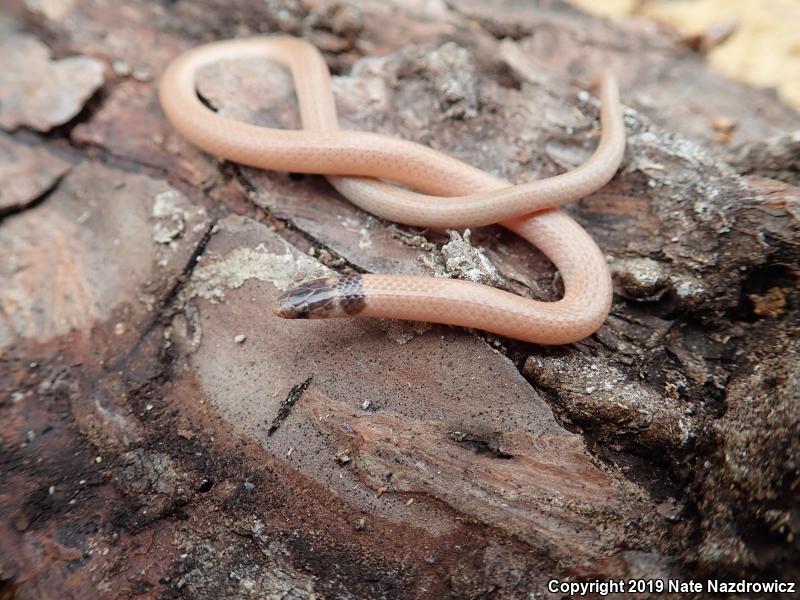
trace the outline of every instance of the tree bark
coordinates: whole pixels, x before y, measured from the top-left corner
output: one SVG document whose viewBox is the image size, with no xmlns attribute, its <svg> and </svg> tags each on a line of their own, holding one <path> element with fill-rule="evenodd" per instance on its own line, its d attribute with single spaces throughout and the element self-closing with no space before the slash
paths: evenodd
<svg viewBox="0 0 800 600">
<path fill-rule="evenodd" d="M 120 3 L 78 0 L 66 3 L 9 2 L 0 54 L 37 57 L 26 77 L 45 88 L 43 104 L 21 110 L 16 80 L 0 78 L 0 184 L 0 275 L 0 545 L 0 597 L 520 598 L 561 596 L 547 586 L 550 579 L 701 578 L 799 579 L 798 458 L 800 454 L 799 308 L 800 209 L 795 145 L 800 117 L 769 93 L 725 80 L 673 34 L 641 21 L 613 23 L 588 16 L 559 2 L 232 2 Z M 487 281 L 531 298 L 557 300 L 561 282 L 546 258 L 509 233 L 493 227 L 450 235 L 387 223 L 350 205 L 320 178 L 264 171 L 218 161 L 193 148 L 171 129 L 156 103 L 157 76 L 177 53 L 207 40 L 278 31 L 303 36 L 322 49 L 332 69 L 341 124 L 425 143 L 514 182 L 557 174 L 584 162 L 598 141 L 598 101 L 584 91 L 597 67 L 611 66 L 621 76 L 628 144 L 622 169 L 606 187 L 565 209 L 587 229 L 607 254 L 616 286 L 611 315 L 598 333 L 577 344 L 548 349 L 457 328 L 386 321 L 284 321 L 271 316 L 271 302 L 294 282 L 333 271 L 453 276 L 488 259 Z M 288 128 L 299 126 L 291 79 L 277 67 L 260 61 L 238 61 L 205 69 L 197 90 L 215 110 L 257 123 Z M 104 76 L 63 77 L 77 63 L 92 72 L 98 62 Z M 737 125 L 722 142 L 713 127 L 720 116 Z"/>
</svg>

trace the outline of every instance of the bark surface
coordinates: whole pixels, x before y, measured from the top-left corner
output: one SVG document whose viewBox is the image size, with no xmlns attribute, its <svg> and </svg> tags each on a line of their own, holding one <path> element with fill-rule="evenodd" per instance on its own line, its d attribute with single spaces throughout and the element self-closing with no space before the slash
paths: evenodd
<svg viewBox="0 0 800 600">
<path fill-rule="evenodd" d="M 206 598 L 548 598 L 548 579 L 741 577 L 757 580 L 800 579 L 800 347 L 800 193 L 796 150 L 800 117 L 769 93 L 723 79 L 675 35 L 640 21 L 604 22 L 557 2 L 200 1 L 117 3 L 109 0 L 9 1 L 0 23 L 0 54 L 18 62 L 0 77 L 0 473 L 0 598 Z M 516 183 L 556 174 L 584 162 L 599 139 L 597 100 L 585 91 L 596 68 L 609 65 L 620 75 L 629 146 L 621 170 L 605 188 L 566 209 L 593 235 L 609 258 L 616 288 L 611 316 L 597 334 L 573 346 L 544 348 L 456 328 L 386 321 L 284 321 L 271 316 L 271 302 L 292 284 L 329 273 L 376 272 L 469 277 L 537 299 L 558 299 L 561 282 L 547 259 L 508 232 L 492 227 L 466 233 L 417 230 L 379 220 L 350 205 L 318 177 L 261 171 L 218 161 L 191 147 L 172 131 L 156 103 L 156 78 L 180 51 L 213 39 L 277 31 L 304 36 L 322 50 L 331 67 L 342 126 L 384 133 L 428 144 Z M 200 75 L 199 93 L 215 110 L 257 123 L 288 128 L 299 124 L 290 78 L 280 68 L 258 61 L 237 61 L 208 68 Z M 26 103 L 25 90 L 39 83 L 38 103 Z M 736 124 L 719 136 L 718 122 Z"/>
</svg>

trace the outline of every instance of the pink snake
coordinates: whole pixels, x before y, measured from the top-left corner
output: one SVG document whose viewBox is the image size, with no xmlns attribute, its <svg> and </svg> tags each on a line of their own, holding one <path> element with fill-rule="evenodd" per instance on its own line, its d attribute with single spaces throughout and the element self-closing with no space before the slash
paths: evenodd
<svg viewBox="0 0 800 600">
<path fill-rule="evenodd" d="M 473 282 L 451 279 L 370 274 L 333 277 L 307 282 L 280 297 L 275 314 L 287 318 L 370 317 L 409 319 L 475 328 L 538 344 L 567 344 L 594 334 L 607 317 L 612 299 L 612 284 L 605 257 L 589 235 L 557 206 L 589 195 L 607 183 L 619 168 L 625 150 L 625 133 L 616 79 L 609 71 L 599 76 L 602 133 L 597 149 L 585 164 L 560 175 L 515 186 L 426 146 L 369 132 L 339 130 L 328 66 L 315 47 L 297 38 L 270 36 L 210 43 L 185 52 L 170 64 L 160 80 L 160 102 L 169 121 L 186 139 L 210 154 L 257 168 L 324 175 L 341 194 L 363 209 L 382 218 L 409 225 L 436 228 L 470 227 L 499 223 L 535 245 L 553 262 L 563 278 L 564 296 L 556 302 L 540 302 Z M 281 64 L 292 72 L 304 129 L 295 131 L 261 127 L 224 117 L 207 108 L 196 95 L 195 78 L 199 69 L 217 61 L 257 56 Z M 412 190 L 392 186 L 389 181 L 408 185 Z"/>
</svg>

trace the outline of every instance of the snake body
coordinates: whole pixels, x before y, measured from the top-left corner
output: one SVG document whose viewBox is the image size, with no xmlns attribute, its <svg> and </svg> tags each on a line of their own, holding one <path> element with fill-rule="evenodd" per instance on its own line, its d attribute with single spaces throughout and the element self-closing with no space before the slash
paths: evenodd
<svg viewBox="0 0 800 600">
<path fill-rule="evenodd" d="M 299 39 L 283 36 L 269 36 L 217 42 L 194 48 L 177 57 L 166 69 L 160 81 L 159 96 L 166 117 L 182 136 L 208 153 L 246 165 L 266 169 L 324 175 L 340 193 L 362 209 L 386 219 L 413 226 L 448 228 L 502 224 L 539 248 L 561 272 L 565 295 L 556 302 L 539 302 L 473 282 L 451 279 L 370 274 L 327 278 L 307 282 L 279 298 L 275 313 L 284 318 L 377 317 L 425 321 L 475 328 L 534 343 L 563 344 L 580 340 L 596 331 L 608 315 L 613 293 L 606 259 L 589 235 L 572 219 L 554 207 L 585 196 L 606 184 L 618 169 L 624 153 L 625 135 L 616 81 L 609 71 L 599 77 L 602 133 L 597 149 L 586 163 L 564 174 L 515 186 L 467 164 L 422 145 L 374 133 L 339 129 L 328 67 L 315 47 Z M 303 130 L 284 130 L 253 125 L 217 114 L 203 104 L 196 93 L 196 74 L 202 67 L 219 61 L 257 56 L 289 68 L 295 84 Z"/>
</svg>

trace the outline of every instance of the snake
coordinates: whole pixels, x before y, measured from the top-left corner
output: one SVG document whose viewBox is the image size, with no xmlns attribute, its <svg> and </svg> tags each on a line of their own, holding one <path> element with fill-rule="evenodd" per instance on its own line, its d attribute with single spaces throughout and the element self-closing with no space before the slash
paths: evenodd
<svg viewBox="0 0 800 600">
<path fill-rule="evenodd" d="M 612 71 L 604 70 L 594 80 L 600 100 L 600 139 L 592 155 L 579 167 L 557 175 L 514 185 L 451 156 L 418 143 L 372 132 L 339 128 L 334 94 L 327 62 L 315 46 L 297 37 L 270 35 L 213 42 L 189 49 L 172 60 L 159 79 L 158 95 L 165 117 L 182 137 L 208 154 L 236 163 L 267 170 L 323 175 L 344 198 L 375 216 L 409 226 L 437 229 L 476 227 L 499 223 L 539 249 L 559 271 L 565 291 L 558 301 L 539 301 L 470 280 L 385 274 L 344 274 L 307 281 L 279 296 L 273 309 L 276 316 L 292 319 L 331 318 L 385 318 L 428 322 L 476 329 L 525 342 L 548 345 L 575 343 L 597 332 L 609 314 L 614 290 L 605 256 L 586 231 L 558 206 L 590 195 L 610 181 L 619 168 L 625 152 L 625 130 L 617 81 Z M 210 108 L 199 96 L 196 85 L 198 71 L 214 63 L 256 57 L 281 65 L 291 73 L 303 128 L 295 130 L 266 127 L 227 117 Z"/>
</svg>

